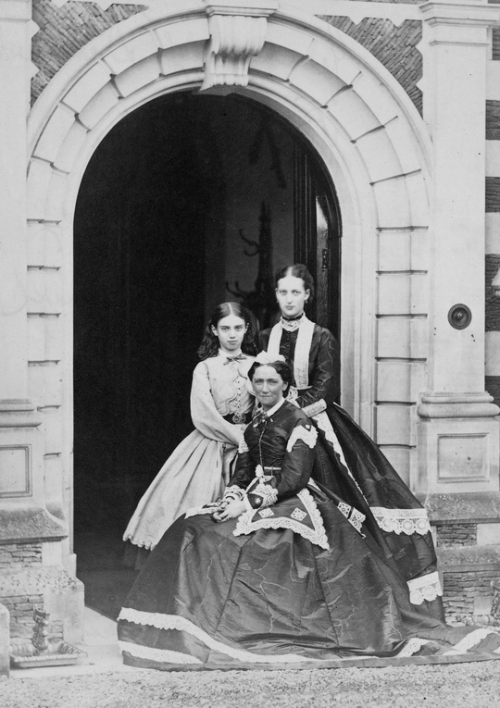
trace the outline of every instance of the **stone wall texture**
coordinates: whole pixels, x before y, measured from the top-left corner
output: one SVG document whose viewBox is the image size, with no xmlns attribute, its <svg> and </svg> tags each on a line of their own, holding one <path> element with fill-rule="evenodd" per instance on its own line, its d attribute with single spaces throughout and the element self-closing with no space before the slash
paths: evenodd
<svg viewBox="0 0 500 708">
<path fill-rule="evenodd" d="M 465 523 L 463 524 L 448 524 L 437 526 L 437 547 L 443 547 L 470 546 L 476 545 L 477 541 L 477 523 Z"/>
<path fill-rule="evenodd" d="M 470 620 L 474 613 L 474 606 L 477 596 L 488 597 L 492 595 L 491 582 L 498 579 L 500 571 L 496 568 L 486 570 L 473 570 L 461 572 L 444 572 L 443 577 L 443 602 L 447 620 L 452 621 Z"/>
<path fill-rule="evenodd" d="M 35 624 L 33 617 L 33 611 L 34 607 L 43 608 L 44 600 L 42 595 L 17 595 L 19 596 L 2 597 L 2 603 L 8 610 L 10 614 L 10 634 L 11 644 L 14 648 L 26 643 L 30 643 L 34 632 Z M 56 620 L 49 623 L 48 629 L 49 633 L 49 639 L 54 640 L 63 640 L 63 624 L 61 620 Z"/>
<path fill-rule="evenodd" d="M 41 544 L 37 543 L 31 544 L 12 544 L 0 545 L 0 572 L 4 569 L 12 570 L 41 565 L 42 561 L 42 553 Z"/>
</svg>

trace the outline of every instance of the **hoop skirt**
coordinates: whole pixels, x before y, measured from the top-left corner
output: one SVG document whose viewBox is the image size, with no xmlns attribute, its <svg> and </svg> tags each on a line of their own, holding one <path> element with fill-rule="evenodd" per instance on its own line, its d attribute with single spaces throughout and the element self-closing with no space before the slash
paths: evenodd
<svg viewBox="0 0 500 708">
<path fill-rule="evenodd" d="M 119 616 L 119 640 L 126 664 L 163 669 L 325 667 L 356 663 L 404 661 L 411 656 L 422 662 L 448 662 L 499 657 L 500 636 L 490 628 L 448 627 L 430 612 L 426 602 L 412 603 L 410 590 L 394 559 L 382 549 L 365 526 L 363 514 L 310 481 L 318 436 L 306 415 L 287 402 L 263 425 L 250 425 L 245 434 L 237 470 L 226 493 L 246 500 L 247 510 L 239 518 L 216 524 L 212 519 L 209 506 L 178 519 L 163 536 L 136 581 Z"/>
</svg>

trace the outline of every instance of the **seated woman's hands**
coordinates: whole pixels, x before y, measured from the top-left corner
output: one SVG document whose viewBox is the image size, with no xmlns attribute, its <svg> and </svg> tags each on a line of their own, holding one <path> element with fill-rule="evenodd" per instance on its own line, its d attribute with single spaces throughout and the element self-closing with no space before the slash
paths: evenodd
<svg viewBox="0 0 500 708">
<path fill-rule="evenodd" d="M 246 507 L 244 501 L 238 500 L 233 500 L 226 503 L 225 507 L 213 513 L 212 518 L 217 522 L 223 522 L 233 518 L 236 518 L 246 511 Z"/>
</svg>

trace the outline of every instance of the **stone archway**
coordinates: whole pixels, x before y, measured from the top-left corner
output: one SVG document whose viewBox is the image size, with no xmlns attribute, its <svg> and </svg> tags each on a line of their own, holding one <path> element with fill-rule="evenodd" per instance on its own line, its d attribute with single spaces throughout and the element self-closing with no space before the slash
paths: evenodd
<svg viewBox="0 0 500 708">
<path fill-rule="evenodd" d="M 373 433 L 407 480 L 414 446 L 414 391 L 425 376 L 427 265 L 429 147 L 421 118 L 400 86 L 375 59 L 352 40 L 319 20 L 272 8 L 237 12 L 228 1 L 223 14 L 209 13 L 205 4 L 195 0 L 146 11 L 108 30 L 77 53 L 56 76 L 38 100 L 29 116 L 28 222 L 29 345 L 45 350 L 51 366 L 37 367 L 30 378 L 30 395 L 42 404 L 46 465 L 57 457 L 50 484 L 71 489 L 72 409 L 72 235 L 74 210 L 81 179 L 96 146 L 116 123 L 136 108 L 160 95 L 181 90 L 232 90 L 244 93 L 279 113 L 299 129 L 321 155 L 337 189 L 343 221 L 343 403 L 366 429 Z M 230 40 L 236 26 L 250 38 L 239 46 Z M 65 512 L 71 518 L 69 500 Z"/>
</svg>

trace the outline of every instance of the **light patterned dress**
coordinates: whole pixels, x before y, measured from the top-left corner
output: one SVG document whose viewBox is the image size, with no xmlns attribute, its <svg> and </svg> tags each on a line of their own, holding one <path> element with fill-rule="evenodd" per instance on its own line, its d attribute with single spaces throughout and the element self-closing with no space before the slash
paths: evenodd
<svg viewBox="0 0 500 708">
<path fill-rule="evenodd" d="M 146 549 L 153 549 L 166 530 L 181 515 L 190 508 L 213 501 L 222 495 L 230 475 L 230 467 L 236 456 L 238 447 L 243 438 L 243 433 L 252 411 L 254 400 L 247 387 L 248 372 L 255 358 L 248 355 L 232 360 L 221 353 L 203 361 L 195 367 L 191 392 L 191 415 L 195 430 L 182 441 L 165 463 L 141 499 L 126 529 L 123 539 Z"/>
</svg>

